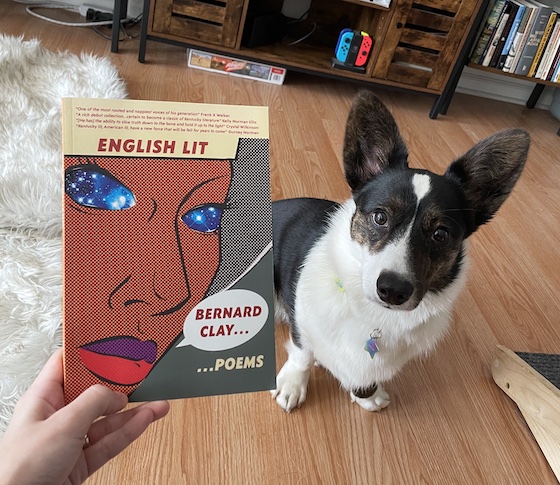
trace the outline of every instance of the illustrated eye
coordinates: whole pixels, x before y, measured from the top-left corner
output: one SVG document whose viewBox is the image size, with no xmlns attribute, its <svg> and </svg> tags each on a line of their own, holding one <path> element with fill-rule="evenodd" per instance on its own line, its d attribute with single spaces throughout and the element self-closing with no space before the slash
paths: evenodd
<svg viewBox="0 0 560 485">
<path fill-rule="evenodd" d="M 374 212 L 372 218 L 374 223 L 379 226 L 386 226 L 388 222 L 388 217 L 386 213 L 383 211 L 379 210 Z"/>
<path fill-rule="evenodd" d="M 444 242 L 448 239 L 449 235 L 449 233 L 447 229 L 443 228 L 437 228 L 432 235 L 432 239 L 436 242 L 440 243 Z"/>
<path fill-rule="evenodd" d="M 208 233 L 216 231 L 220 226 L 221 219 L 223 212 L 223 207 L 219 205 L 212 205 L 211 204 L 193 208 L 180 218 L 189 228 L 199 232 Z"/>
<path fill-rule="evenodd" d="M 65 174 L 65 193 L 76 203 L 82 206 L 98 209 L 117 211 L 127 209 L 133 207 L 136 203 L 133 193 L 122 183 L 107 171 L 93 164 L 86 165 L 72 166 L 66 169 Z"/>
</svg>

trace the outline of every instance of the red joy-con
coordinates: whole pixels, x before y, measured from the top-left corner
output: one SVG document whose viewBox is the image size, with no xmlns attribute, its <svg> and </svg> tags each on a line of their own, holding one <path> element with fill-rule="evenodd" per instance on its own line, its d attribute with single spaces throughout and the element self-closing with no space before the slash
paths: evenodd
<svg viewBox="0 0 560 485">
<path fill-rule="evenodd" d="M 363 35 L 362 43 L 359 49 L 355 63 L 356 66 L 363 66 L 367 60 L 373 43 L 371 37 L 367 35 Z"/>
</svg>

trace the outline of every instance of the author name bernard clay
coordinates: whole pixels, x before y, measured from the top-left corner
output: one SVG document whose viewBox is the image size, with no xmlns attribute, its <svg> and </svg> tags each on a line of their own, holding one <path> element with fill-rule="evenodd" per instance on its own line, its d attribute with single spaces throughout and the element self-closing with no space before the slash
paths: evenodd
<svg viewBox="0 0 560 485">
<path fill-rule="evenodd" d="M 173 154 L 178 153 L 196 155 L 204 155 L 208 145 L 208 141 L 185 141 L 181 144 L 174 140 L 152 139 L 142 139 L 100 138 L 98 142 L 98 152 L 115 153 L 141 153 L 164 154 Z"/>
</svg>

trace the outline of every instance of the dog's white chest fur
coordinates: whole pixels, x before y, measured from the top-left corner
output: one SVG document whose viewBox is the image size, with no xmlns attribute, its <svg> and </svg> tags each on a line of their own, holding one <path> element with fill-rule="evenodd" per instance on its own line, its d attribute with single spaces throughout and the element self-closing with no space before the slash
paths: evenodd
<svg viewBox="0 0 560 485">
<path fill-rule="evenodd" d="M 327 233 L 316 243 L 307 256 L 298 281 L 296 293 L 295 317 L 302 347 L 311 352 L 318 363 L 330 371 L 347 390 L 365 387 L 390 380 L 408 360 L 432 349 L 447 329 L 452 309 L 452 304 L 464 284 L 466 269 L 462 269 L 458 278 L 447 288 L 437 295 L 428 293 L 414 311 L 402 311 L 385 308 L 368 298 L 364 292 L 364 268 L 371 268 L 375 255 L 364 254 L 363 248 L 350 238 L 349 226 L 355 207 L 354 202 L 350 198 L 334 216 Z M 382 336 L 377 340 L 379 351 L 372 358 L 366 350 L 366 342 L 376 329 Z"/>
</svg>

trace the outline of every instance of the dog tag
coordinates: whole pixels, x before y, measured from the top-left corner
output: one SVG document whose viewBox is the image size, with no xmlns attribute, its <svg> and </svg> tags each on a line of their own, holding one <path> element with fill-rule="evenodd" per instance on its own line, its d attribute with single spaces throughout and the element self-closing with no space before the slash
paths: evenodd
<svg viewBox="0 0 560 485">
<path fill-rule="evenodd" d="M 381 332 L 378 328 L 371 333 L 369 338 L 366 342 L 365 350 L 369 353 L 370 357 L 373 359 L 375 355 L 379 350 L 377 343 L 377 339 L 381 338 Z"/>
</svg>

